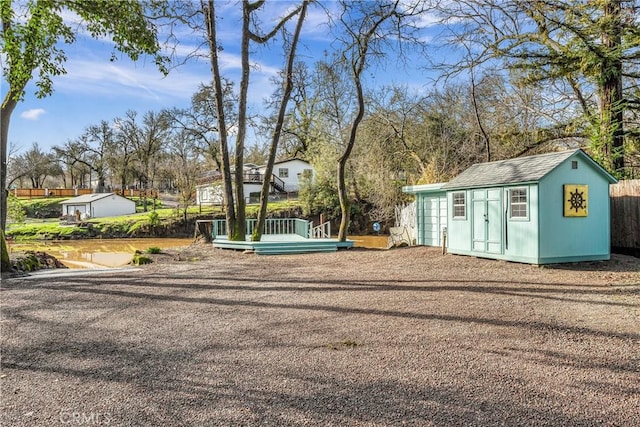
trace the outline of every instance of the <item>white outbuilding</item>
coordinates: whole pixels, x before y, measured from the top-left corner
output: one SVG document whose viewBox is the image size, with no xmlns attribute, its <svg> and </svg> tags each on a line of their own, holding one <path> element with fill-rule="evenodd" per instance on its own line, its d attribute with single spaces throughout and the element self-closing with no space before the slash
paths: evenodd
<svg viewBox="0 0 640 427">
<path fill-rule="evenodd" d="M 79 196 L 69 199 L 61 203 L 63 216 L 75 216 L 78 211 L 81 216 L 94 218 L 99 217 L 107 217 L 132 214 L 136 212 L 136 207 L 135 202 L 129 199 L 113 193 L 96 193 Z"/>
</svg>

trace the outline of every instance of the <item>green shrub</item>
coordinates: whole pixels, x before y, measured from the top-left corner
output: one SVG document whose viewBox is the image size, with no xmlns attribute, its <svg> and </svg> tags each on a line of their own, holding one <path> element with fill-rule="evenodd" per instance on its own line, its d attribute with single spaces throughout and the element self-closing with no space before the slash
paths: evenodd
<svg viewBox="0 0 640 427">
<path fill-rule="evenodd" d="M 42 198 L 26 200 L 22 199 L 21 203 L 26 213 L 27 217 L 32 218 L 58 218 L 61 214 L 61 202 L 66 200 L 69 198 L 46 197 L 48 198 Z"/>
<path fill-rule="evenodd" d="M 148 231 L 148 228 L 149 224 L 147 219 L 143 218 L 136 221 L 130 224 L 127 231 L 127 234 L 133 235 L 139 231 L 144 233 L 144 232 Z"/>
<path fill-rule="evenodd" d="M 340 204 L 337 189 L 334 183 L 330 182 L 318 182 L 316 183 L 307 183 L 302 185 L 299 194 L 299 199 L 303 207 L 303 215 L 310 216 L 324 214 L 326 220 L 334 220 L 339 219 L 341 215 Z"/>
<path fill-rule="evenodd" d="M 26 211 L 20 199 L 16 198 L 10 191 L 7 200 L 7 219 L 15 223 L 24 223 L 26 218 Z"/>
<path fill-rule="evenodd" d="M 158 247 L 150 247 L 146 249 L 146 253 L 149 254 L 157 254 L 161 253 L 161 249 Z"/>
<path fill-rule="evenodd" d="M 158 213 L 154 210 L 155 211 L 152 211 L 148 214 L 149 220 L 151 227 L 156 227 L 160 225 L 161 223 L 160 218 Z"/>
<path fill-rule="evenodd" d="M 34 271 L 39 269 L 41 265 L 37 257 L 33 254 L 26 254 L 25 256 L 21 257 L 15 261 L 15 267 L 17 270 L 29 272 Z"/>
<path fill-rule="evenodd" d="M 131 264 L 138 266 L 146 264 L 149 264 L 153 262 L 151 258 L 141 255 L 135 254 L 131 262 Z"/>
</svg>

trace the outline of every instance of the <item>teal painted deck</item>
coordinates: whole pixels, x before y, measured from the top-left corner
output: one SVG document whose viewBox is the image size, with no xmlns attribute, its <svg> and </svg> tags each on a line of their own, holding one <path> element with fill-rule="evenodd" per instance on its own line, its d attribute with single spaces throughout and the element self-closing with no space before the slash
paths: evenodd
<svg viewBox="0 0 640 427">
<path fill-rule="evenodd" d="M 354 243 L 351 239 L 341 243 L 338 239 L 318 238 L 310 239 L 294 234 L 270 234 L 262 236 L 262 240 L 258 242 L 251 241 L 248 235 L 246 241 L 229 241 L 226 236 L 217 236 L 213 241 L 213 246 L 217 248 L 252 251 L 257 254 L 265 255 L 286 254 L 312 253 L 317 252 L 334 252 L 339 249 L 348 248 L 352 248 Z"/>
</svg>

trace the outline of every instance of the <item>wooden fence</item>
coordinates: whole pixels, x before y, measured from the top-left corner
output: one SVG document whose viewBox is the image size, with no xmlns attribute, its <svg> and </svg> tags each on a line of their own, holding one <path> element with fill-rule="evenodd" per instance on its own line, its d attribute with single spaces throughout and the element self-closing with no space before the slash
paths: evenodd
<svg viewBox="0 0 640 427">
<path fill-rule="evenodd" d="M 640 256 L 640 179 L 634 180 L 623 180 L 616 184 L 610 186 L 611 204 L 611 245 L 615 251 L 624 252 Z"/>
<path fill-rule="evenodd" d="M 26 189 L 12 189 L 11 191 L 16 197 L 23 198 L 31 198 L 54 197 L 74 197 L 87 194 L 93 194 L 93 189 L 77 189 L 55 188 L 50 189 L 48 188 L 28 188 Z"/>
<path fill-rule="evenodd" d="M 21 189 L 12 189 L 11 191 L 16 197 L 23 198 L 32 198 L 55 197 L 74 197 L 93 193 L 93 189 L 86 189 L 44 188 L 25 188 Z M 111 192 L 127 197 L 142 197 L 145 193 L 148 198 L 158 198 L 159 192 L 155 189 L 150 189 L 145 191 L 130 189 L 123 190 L 117 189 Z"/>
</svg>

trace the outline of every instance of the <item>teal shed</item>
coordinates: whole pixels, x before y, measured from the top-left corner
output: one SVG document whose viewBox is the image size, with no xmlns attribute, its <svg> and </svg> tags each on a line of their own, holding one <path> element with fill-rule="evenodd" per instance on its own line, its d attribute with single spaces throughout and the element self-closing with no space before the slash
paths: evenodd
<svg viewBox="0 0 640 427">
<path fill-rule="evenodd" d="M 443 233 L 446 229 L 447 223 L 447 201 L 446 190 L 442 189 L 445 183 L 438 183 L 432 184 L 409 186 L 403 187 L 403 192 L 414 195 L 416 207 L 415 214 L 416 244 L 427 246 L 442 246 Z"/>
<path fill-rule="evenodd" d="M 577 149 L 474 165 L 446 184 L 439 186 L 438 191 L 446 193 L 447 251 L 451 253 L 537 264 L 606 260 L 610 258 L 610 210 L 609 185 L 618 181 L 581 149 Z M 417 200 L 429 198 L 434 189 L 427 189 L 425 194 L 416 193 Z M 416 207 L 416 218 L 427 215 L 418 203 Z M 421 223 L 417 222 L 417 235 L 421 235 Z"/>
</svg>

